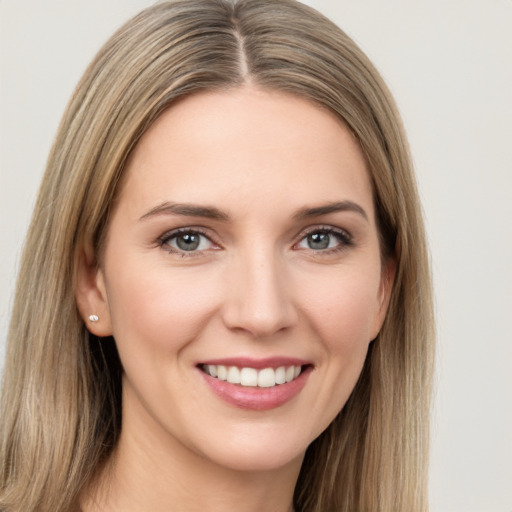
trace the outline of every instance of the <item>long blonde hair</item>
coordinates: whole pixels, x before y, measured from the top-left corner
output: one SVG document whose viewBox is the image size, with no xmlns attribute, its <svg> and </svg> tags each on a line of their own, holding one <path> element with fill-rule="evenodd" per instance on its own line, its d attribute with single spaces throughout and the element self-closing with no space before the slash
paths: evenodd
<svg viewBox="0 0 512 512">
<path fill-rule="evenodd" d="M 347 404 L 326 431 L 308 447 L 293 501 L 298 512 L 367 511 L 422 512 L 427 510 L 428 431 L 433 350 L 432 298 L 427 250 L 419 202 L 406 140 L 394 102 L 376 70 L 354 42 L 331 22 L 312 9 L 292 0 L 181 0 L 160 3 L 135 16 L 108 41 L 85 72 L 67 108 L 50 155 L 23 253 L 10 327 L 0 406 L 0 510 L 5 511 L 67 512 L 76 504 L 77 496 L 114 449 L 120 430 L 120 376 L 122 371 L 112 338 L 99 343 L 86 329 L 76 307 L 74 292 L 78 256 L 86 243 L 91 245 L 99 259 L 110 210 L 128 156 L 144 132 L 176 99 L 196 91 L 232 88 L 247 83 L 305 97 L 340 116 L 356 137 L 366 157 L 372 181 L 383 255 L 395 254 L 397 266 L 389 310 L 381 332 L 372 344 L 361 376 Z"/>
</svg>

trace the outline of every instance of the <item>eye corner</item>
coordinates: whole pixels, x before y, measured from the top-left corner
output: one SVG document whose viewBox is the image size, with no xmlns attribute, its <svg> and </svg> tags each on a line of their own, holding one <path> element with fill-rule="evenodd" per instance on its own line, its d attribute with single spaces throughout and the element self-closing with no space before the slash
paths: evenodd
<svg viewBox="0 0 512 512">
<path fill-rule="evenodd" d="M 318 255 L 324 255 L 341 252 L 354 244 L 353 236 L 346 230 L 338 227 L 319 225 L 306 228 L 300 233 L 297 242 L 293 244 L 293 249 L 298 250 L 304 250 L 311 251 Z"/>
<path fill-rule="evenodd" d="M 221 245 L 216 241 L 212 235 L 201 228 L 195 227 L 181 227 L 167 231 L 157 239 L 157 245 L 168 253 L 180 256 L 181 258 L 201 256 L 211 251 L 217 251 L 222 249 Z"/>
</svg>

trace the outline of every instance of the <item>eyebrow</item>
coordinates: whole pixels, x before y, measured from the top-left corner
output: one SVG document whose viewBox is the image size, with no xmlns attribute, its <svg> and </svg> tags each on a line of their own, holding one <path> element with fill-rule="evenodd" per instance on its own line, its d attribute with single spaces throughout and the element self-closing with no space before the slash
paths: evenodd
<svg viewBox="0 0 512 512">
<path fill-rule="evenodd" d="M 294 219 L 299 220 L 303 220 L 338 212 L 354 212 L 362 216 L 368 222 L 368 216 L 364 209 L 358 204 L 348 200 L 344 200 L 310 208 L 304 208 L 297 211 L 293 216 Z"/>
<path fill-rule="evenodd" d="M 229 221 L 228 214 L 215 207 L 203 205 L 198 205 L 187 203 L 179 203 L 165 202 L 156 206 L 140 217 L 140 221 L 160 215 L 174 215 L 192 217 L 199 217 L 222 221 Z M 293 220 L 303 220 L 338 212 L 354 212 L 360 215 L 367 221 L 368 217 L 364 209 L 359 205 L 351 201 L 345 200 L 309 208 L 302 208 L 295 212 L 293 216 Z"/>
<path fill-rule="evenodd" d="M 209 206 L 205 206 L 185 203 L 178 203 L 164 202 L 149 211 L 142 216 L 141 216 L 139 220 L 145 220 L 152 217 L 162 215 L 174 215 L 196 217 L 201 217 L 215 220 L 226 221 L 229 219 L 228 215 L 217 208 Z"/>
</svg>

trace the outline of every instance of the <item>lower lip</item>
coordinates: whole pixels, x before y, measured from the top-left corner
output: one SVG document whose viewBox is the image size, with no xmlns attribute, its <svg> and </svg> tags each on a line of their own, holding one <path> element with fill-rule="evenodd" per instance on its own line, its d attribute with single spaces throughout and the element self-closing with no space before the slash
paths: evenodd
<svg viewBox="0 0 512 512">
<path fill-rule="evenodd" d="M 273 386 L 269 388 L 253 387 L 247 387 L 223 381 L 213 377 L 198 369 L 207 384 L 214 393 L 224 401 L 241 409 L 256 410 L 260 411 L 273 409 L 282 406 L 294 398 L 302 389 L 306 383 L 312 368 L 308 366 L 301 373 L 297 378 L 288 383 Z"/>
</svg>

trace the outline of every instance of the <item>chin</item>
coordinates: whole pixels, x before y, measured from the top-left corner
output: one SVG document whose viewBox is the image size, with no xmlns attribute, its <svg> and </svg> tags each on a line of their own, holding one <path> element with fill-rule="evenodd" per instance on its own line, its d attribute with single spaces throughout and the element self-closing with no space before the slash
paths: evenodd
<svg viewBox="0 0 512 512">
<path fill-rule="evenodd" d="M 270 424 L 244 425 L 229 429 L 228 433 L 220 439 L 216 436 L 211 436 L 206 445 L 201 448 L 197 442 L 195 451 L 212 462 L 217 466 L 236 471 L 259 472 L 265 472 L 277 470 L 287 466 L 300 467 L 306 450 L 310 444 L 321 432 L 306 437 L 307 427 L 298 422 L 293 422 L 294 427 L 290 427 L 290 424 Z M 296 426 L 300 424 L 300 431 Z"/>
<path fill-rule="evenodd" d="M 213 459 L 217 465 L 233 471 L 244 472 L 270 472 L 280 470 L 288 466 L 295 467 L 300 466 L 304 457 L 305 448 L 300 450 L 283 447 L 279 448 L 274 444 L 269 443 L 257 446 L 245 446 L 238 450 L 210 455 L 210 459 Z"/>
</svg>

